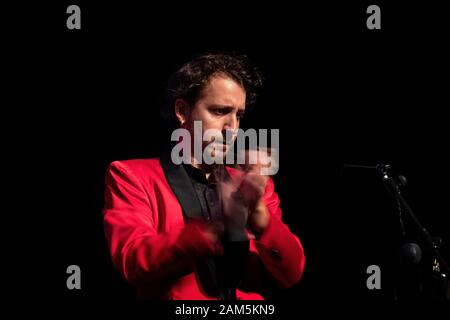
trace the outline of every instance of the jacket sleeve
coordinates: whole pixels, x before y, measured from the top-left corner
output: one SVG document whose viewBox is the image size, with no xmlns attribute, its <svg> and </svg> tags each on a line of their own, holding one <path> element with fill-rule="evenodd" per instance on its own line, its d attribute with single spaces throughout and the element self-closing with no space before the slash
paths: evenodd
<svg viewBox="0 0 450 320">
<path fill-rule="evenodd" d="M 123 162 L 112 162 L 107 171 L 105 185 L 105 206 L 103 211 L 104 221 L 104 229 L 114 266 L 120 271 L 127 281 L 133 285 L 141 285 L 150 282 L 155 289 L 160 285 L 162 286 L 179 276 L 192 272 L 197 259 L 207 255 L 215 255 L 218 249 L 213 242 L 205 237 L 202 230 L 204 226 L 199 223 L 182 226 L 167 233 L 158 233 L 153 218 L 154 213 L 147 192 L 137 177 L 133 175 Z"/>
<path fill-rule="evenodd" d="M 282 212 L 279 206 L 280 202 L 278 195 L 275 193 L 273 180 L 269 179 L 264 196 L 264 202 L 270 214 L 269 224 L 255 244 L 265 268 L 281 287 L 289 287 L 297 283 L 302 276 L 305 264 L 305 257 L 303 248 L 299 240 L 281 220 Z"/>
</svg>

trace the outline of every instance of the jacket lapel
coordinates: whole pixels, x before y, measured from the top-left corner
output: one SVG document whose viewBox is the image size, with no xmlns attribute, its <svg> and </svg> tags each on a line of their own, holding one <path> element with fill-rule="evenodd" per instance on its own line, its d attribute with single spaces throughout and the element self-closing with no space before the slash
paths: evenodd
<svg viewBox="0 0 450 320">
<path fill-rule="evenodd" d="M 178 200 L 182 208 L 184 216 L 189 219 L 201 219 L 205 218 L 202 212 L 200 203 L 193 187 L 190 179 L 183 166 L 174 164 L 170 158 L 171 150 L 169 149 L 164 152 L 161 156 L 160 161 L 167 180 Z"/>
</svg>

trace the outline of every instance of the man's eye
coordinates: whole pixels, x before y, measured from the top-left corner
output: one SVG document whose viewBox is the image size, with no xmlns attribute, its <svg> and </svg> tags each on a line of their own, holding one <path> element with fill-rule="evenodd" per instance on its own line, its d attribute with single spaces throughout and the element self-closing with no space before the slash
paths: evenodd
<svg viewBox="0 0 450 320">
<path fill-rule="evenodd" d="M 215 109 L 214 108 L 213 113 L 219 115 L 223 115 L 227 113 L 227 111 L 223 109 Z"/>
</svg>

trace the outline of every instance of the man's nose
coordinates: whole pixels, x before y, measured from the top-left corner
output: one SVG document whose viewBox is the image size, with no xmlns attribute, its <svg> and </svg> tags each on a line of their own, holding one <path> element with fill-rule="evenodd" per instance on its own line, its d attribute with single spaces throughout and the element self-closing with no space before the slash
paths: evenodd
<svg viewBox="0 0 450 320">
<path fill-rule="evenodd" d="M 224 141 L 228 144 L 232 143 L 235 139 L 239 123 L 236 116 L 234 115 L 229 115 L 231 116 L 227 117 L 226 121 L 224 124 L 222 133 L 223 135 Z"/>
<path fill-rule="evenodd" d="M 238 125 L 237 115 L 231 114 L 225 119 L 225 122 L 223 128 L 225 130 L 233 130 L 237 129 Z"/>
</svg>

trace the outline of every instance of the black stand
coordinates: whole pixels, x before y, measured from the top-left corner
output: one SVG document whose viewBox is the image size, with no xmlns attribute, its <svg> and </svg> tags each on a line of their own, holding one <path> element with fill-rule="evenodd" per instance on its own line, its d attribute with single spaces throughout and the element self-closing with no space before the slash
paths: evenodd
<svg viewBox="0 0 450 320">
<path fill-rule="evenodd" d="M 400 187 L 404 185 L 406 180 L 403 176 L 392 177 L 390 174 L 391 165 L 376 165 L 380 176 L 386 188 L 394 200 L 405 209 L 406 213 L 409 217 L 416 234 L 424 247 L 426 249 L 431 253 L 434 259 L 433 270 L 434 273 L 437 277 L 441 284 L 438 289 L 443 296 L 442 299 L 450 299 L 448 296 L 448 277 L 450 274 L 450 269 L 439 251 L 440 241 L 435 241 L 428 231 L 423 227 L 402 195 Z M 418 258 L 420 261 L 420 249 L 417 245 L 412 244 L 405 253 L 409 255 L 413 260 Z M 403 229 L 403 224 L 401 220 L 402 227 Z M 416 250 L 414 246 L 418 247 Z"/>
</svg>

